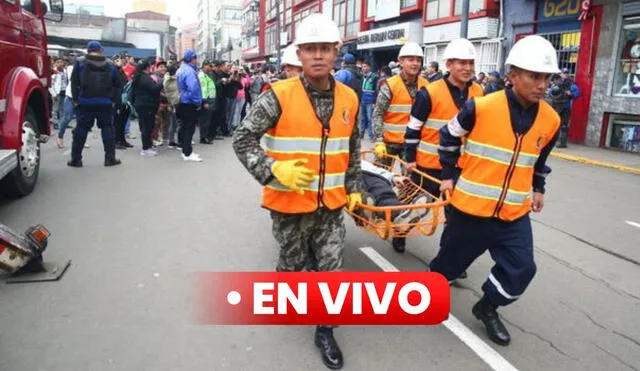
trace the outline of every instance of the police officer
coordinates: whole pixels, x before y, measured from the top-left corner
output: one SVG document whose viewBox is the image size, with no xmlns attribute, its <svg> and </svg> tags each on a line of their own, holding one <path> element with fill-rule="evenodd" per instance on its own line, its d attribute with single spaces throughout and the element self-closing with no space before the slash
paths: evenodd
<svg viewBox="0 0 640 371">
<path fill-rule="evenodd" d="M 343 254 L 345 231 L 342 209 L 345 205 L 352 210 L 361 202 L 362 178 L 360 163 L 360 142 L 356 119 L 358 112 L 358 99 L 352 89 L 334 80 L 330 73 L 337 57 L 341 39 L 340 32 L 334 22 L 322 14 L 316 13 L 302 20 L 296 33 L 297 54 L 303 66 L 303 73 L 299 76 L 272 83 L 269 89 L 259 97 L 234 135 L 233 146 L 237 156 L 254 178 L 264 185 L 262 206 L 271 211 L 274 236 L 280 246 L 280 256 L 275 270 L 282 272 L 301 271 L 310 260 L 310 251 L 314 253 L 319 271 L 341 271 L 343 267 Z M 324 364 L 332 370 L 343 367 L 343 357 L 330 326 L 317 326 L 315 336 L 315 343 L 320 349 Z M 267 153 L 260 147 L 260 139 L 265 136 Z"/>
<path fill-rule="evenodd" d="M 113 63 L 104 56 L 101 44 L 97 41 L 90 41 L 87 46 L 87 56 L 78 59 L 74 66 L 71 78 L 71 88 L 74 105 L 76 109 L 77 124 L 73 134 L 71 158 L 67 165 L 71 167 L 82 167 L 82 151 L 85 145 L 88 133 L 96 120 L 101 131 L 105 154 L 104 166 L 113 166 L 120 165 L 121 161 L 115 157 L 115 128 L 113 122 L 113 113 L 114 105 L 120 102 L 120 90 L 121 86 L 117 69 Z"/>
<path fill-rule="evenodd" d="M 449 280 L 455 279 L 478 257 L 488 249 L 495 264 L 482 288 L 485 295 L 474 305 L 472 312 L 486 327 L 489 338 L 497 344 L 509 345 L 510 335 L 498 315 L 497 308 L 511 303 L 523 294 L 536 272 L 533 254 L 533 242 L 529 211 L 540 212 L 544 205 L 545 177 L 551 170 L 544 164 L 557 138 L 560 122 L 559 116 L 543 98 L 551 75 L 558 72 L 556 51 L 550 42 L 534 34 L 518 41 L 510 51 L 505 64 L 511 67 L 509 75 L 514 87 L 466 102 L 459 114 L 440 130 L 440 160 L 443 167 L 441 191 L 452 190 L 451 209 L 448 218 L 447 237 L 442 239 L 440 251 L 430 265 L 430 270 L 441 273 Z M 454 187 L 455 169 L 460 153 L 461 138 L 466 138 L 462 171 Z"/>
<path fill-rule="evenodd" d="M 425 88 L 421 89 L 417 95 L 413 105 L 405 136 L 405 157 L 409 170 L 415 168 L 437 179 L 442 179 L 442 167 L 438 158 L 439 131 L 446 123 L 458 114 L 463 105 L 468 99 L 483 96 L 483 90 L 481 86 L 471 81 L 474 75 L 476 53 L 473 44 L 466 39 L 457 39 L 451 41 L 444 50 L 444 57 L 448 71 L 444 78 L 435 81 Z M 412 173 L 413 181 L 435 197 L 440 197 L 439 184 L 427 179 L 423 179 L 419 174 Z M 397 252 L 404 252 L 404 246 L 393 245 Z"/>
<path fill-rule="evenodd" d="M 423 50 L 417 43 L 408 42 L 400 49 L 399 58 L 402 69 L 401 73 L 389 78 L 381 85 L 372 116 L 376 141 L 374 152 L 379 159 L 387 154 L 394 155 L 402 155 L 404 151 L 404 139 L 406 127 L 408 122 L 413 101 L 418 91 L 428 85 L 428 81 L 420 75 L 422 67 L 423 55 Z M 380 163 L 391 165 L 390 160 L 386 159 Z"/>
</svg>

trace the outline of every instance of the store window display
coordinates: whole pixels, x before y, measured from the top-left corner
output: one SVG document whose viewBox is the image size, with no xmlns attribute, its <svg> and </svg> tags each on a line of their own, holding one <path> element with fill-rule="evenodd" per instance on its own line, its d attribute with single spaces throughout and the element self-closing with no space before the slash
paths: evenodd
<svg viewBox="0 0 640 371">
<path fill-rule="evenodd" d="M 640 153 L 640 116 L 630 115 L 612 115 L 609 122 L 608 145 L 610 148 L 614 148 L 630 152 Z"/>
<path fill-rule="evenodd" d="M 633 16 L 624 18 L 622 26 L 619 60 L 616 76 L 616 83 L 613 94 L 640 98 L 640 14 Z"/>
</svg>

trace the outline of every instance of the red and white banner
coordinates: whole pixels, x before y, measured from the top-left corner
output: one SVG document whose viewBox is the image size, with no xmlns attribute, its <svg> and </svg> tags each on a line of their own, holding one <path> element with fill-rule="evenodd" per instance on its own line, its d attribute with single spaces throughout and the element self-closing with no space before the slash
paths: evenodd
<svg viewBox="0 0 640 371">
<path fill-rule="evenodd" d="M 201 273 L 196 276 L 197 290 L 196 311 L 197 323 L 227 325 L 436 325 L 447 319 L 450 308 L 450 289 L 447 280 L 439 273 L 419 272 L 306 272 L 288 273 L 266 272 L 225 272 L 221 273 Z"/>
</svg>

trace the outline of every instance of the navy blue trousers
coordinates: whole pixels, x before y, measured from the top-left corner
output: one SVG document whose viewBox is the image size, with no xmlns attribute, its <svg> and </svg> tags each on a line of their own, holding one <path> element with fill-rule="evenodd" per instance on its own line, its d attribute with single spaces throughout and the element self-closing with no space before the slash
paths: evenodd
<svg viewBox="0 0 640 371">
<path fill-rule="evenodd" d="M 82 151 L 86 142 L 87 136 L 96 121 L 98 127 L 101 131 L 105 154 L 105 161 L 109 161 L 115 159 L 115 128 L 113 122 L 113 110 L 110 104 L 109 106 L 97 106 L 93 107 L 79 106 L 76 107 L 76 113 L 77 123 L 73 133 L 71 160 L 76 162 L 82 160 Z"/>
<path fill-rule="evenodd" d="M 449 281 L 457 278 L 481 255 L 488 250 L 495 263 L 488 278 L 482 287 L 485 297 L 494 304 L 503 306 L 512 303 L 524 292 L 536 273 L 536 267 L 533 254 L 533 239 L 530 219 L 528 214 L 515 221 L 507 222 L 492 218 L 481 218 L 465 214 L 452 207 L 448 214 L 447 233 L 442 235 L 440 251 L 430 265 L 431 271 L 442 273 Z"/>
</svg>

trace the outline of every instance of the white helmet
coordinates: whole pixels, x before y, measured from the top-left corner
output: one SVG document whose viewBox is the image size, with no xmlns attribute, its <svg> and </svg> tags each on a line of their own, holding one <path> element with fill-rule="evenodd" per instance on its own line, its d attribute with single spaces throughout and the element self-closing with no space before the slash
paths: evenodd
<svg viewBox="0 0 640 371">
<path fill-rule="evenodd" d="M 281 63 L 283 65 L 288 65 L 296 67 L 302 67 L 302 64 L 299 59 L 296 52 L 298 48 L 294 45 L 290 45 L 284 50 L 283 57 Z"/>
<path fill-rule="evenodd" d="M 476 60 L 476 50 L 473 44 L 467 39 L 462 38 L 460 39 L 456 39 L 449 42 L 445 49 L 443 58 L 445 61 L 450 59 L 471 60 Z"/>
<path fill-rule="evenodd" d="M 520 40 L 512 47 L 506 60 L 505 65 L 510 66 L 515 66 L 529 71 L 543 73 L 559 73 L 560 71 L 558 67 L 557 54 L 556 50 L 550 42 L 544 38 L 538 35 L 531 35 Z"/>
<path fill-rule="evenodd" d="M 296 46 L 312 43 L 334 43 L 339 46 L 341 43 L 341 37 L 340 32 L 335 22 L 323 14 L 319 13 L 313 13 L 302 21 L 296 30 L 296 38 L 294 44 Z"/>
<path fill-rule="evenodd" d="M 417 43 L 413 42 L 406 42 L 408 43 L 404 44 L 400 50 L 398 57 L 399 58 L 405 57 L 409 56 L 424 57 L 424 53 L 422 49 Z"/>
</svg>

